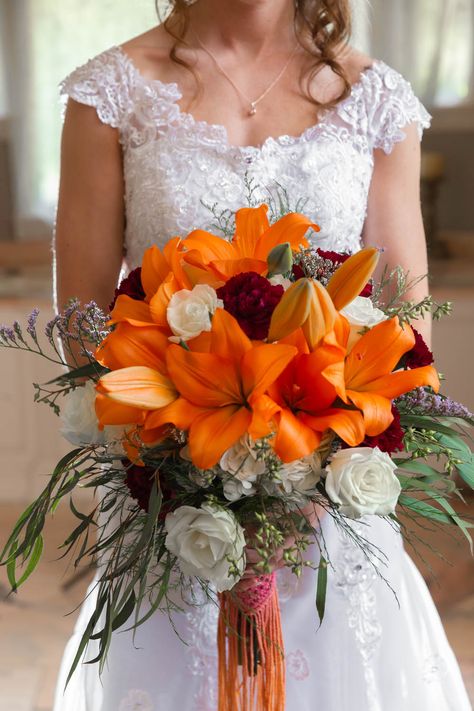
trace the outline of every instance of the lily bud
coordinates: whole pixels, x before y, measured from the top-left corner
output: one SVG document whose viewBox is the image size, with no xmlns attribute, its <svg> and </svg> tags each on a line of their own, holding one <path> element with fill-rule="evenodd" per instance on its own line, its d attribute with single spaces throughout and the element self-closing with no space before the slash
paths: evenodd
<svg viewBox="0 0 474 711">
<path fill-rule="evenodd" d="M 366 248 L 353 255 L 342 264 L 336 271 L 330 280 L 327 286 L 327 290 L 332 299 L 335 307 L 339 311 L 356 298 L 367 284 L 376 268 L 379 258 L 379 250 L 375 248 Z"/>
<path fill-rule="evenodd" d="M 277 245 L 270 251 L 267 258 L 268 272 L 268 277 L 269 277 L 279 274 L 285 274 L 289 272 L 293 265 L 293 256 L 291 246 L 289 242 L 285 242 Z"/>
<path fill-rule="evenodd" d="M 306 278 L 302 278 L 292 285 L 285 293 L 273 313 L 270 325 L 268 340 L 273 341 L 279 340 L 287 336 L 301 326 L 304 334 L 311 351 L 312 351 L 333 328 L 337 316 L 337 312 L 325 288 L 318 282 Z"/>
</svg>

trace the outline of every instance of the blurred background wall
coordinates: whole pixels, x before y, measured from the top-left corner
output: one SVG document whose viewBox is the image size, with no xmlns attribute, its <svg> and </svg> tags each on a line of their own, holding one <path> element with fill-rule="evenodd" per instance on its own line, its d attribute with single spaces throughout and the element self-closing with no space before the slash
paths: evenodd
<svg viewBox="0 0 474 711">
<path fill-rule="evenodd" d="M 43 322 L 52 316 L 51 241 L 58 185 L 61 114 L 59 83 L 68 73 L 94 55 L 155 25 L 156 19 L 153 0 L 0 0 L 0 324 L 22 319 L 35 306 L 40 306 Z M 434 347 L 439 368 L 447 378 L 446 390 L 474 410 L 474 381 L 471 376 L 474 338 L 474 0 L 354 0 L 354 45 L 400 70 L 433 116 L 432 128 L 424 135 L 422 175 L 423 212 L 429 245 L 432 292 L 437 299 L 455 301 L 454 316 L 434 326 Z M 0 576 L 0 711 L 49 711 L 59 658 L 74 619 L 59 617 L 73 609 L 83 596 L 85 579 L 73 584 L 63 567 L 42 565 L 40 574 L 15 605 L 1 602 L 2 570 Z M 33 404 L 32 382 L 46 382 L 58 369 L 27 354 L 0 350 L 0 545 L 25 502 L 43 487 L 52 466 L 67 448 L 57 433 L 57 422 L 53 412 Z M 472 643 L 474 624 L 474 570 L 466 549 L 449 548 L 445 555 L 453 561 L 455 577 L 432 590 L 445 614 L 444 620 L 462 663 L 467 682 L 474 687 L 474 654 Z M 67 512 L 58 513 L 47 542 L 46 559 L 55 558 L 55 545 L 69 526 Z M 409 246 L 409 234 L 400 238 Z"/>
</svg>

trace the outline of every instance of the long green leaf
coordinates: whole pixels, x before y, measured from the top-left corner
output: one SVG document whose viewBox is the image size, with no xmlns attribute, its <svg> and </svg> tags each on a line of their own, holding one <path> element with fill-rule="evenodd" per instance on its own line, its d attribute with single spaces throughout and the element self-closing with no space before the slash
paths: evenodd
<svg viewBox="0 0 474 711">
<path fill-rule="evenodd" d="M 326 599 L 328 576 L 328 562 L 321 554 L 318 570 L 316 598 L 316 607 L 319 619 L 321 625 L 324 617 L 326 604 Z"/>
</svg>

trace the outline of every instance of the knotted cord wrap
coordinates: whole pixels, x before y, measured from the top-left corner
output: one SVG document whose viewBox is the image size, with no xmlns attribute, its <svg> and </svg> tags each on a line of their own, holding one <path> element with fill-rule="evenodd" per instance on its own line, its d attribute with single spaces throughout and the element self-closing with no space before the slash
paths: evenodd
<svg viewBox="0 0 474 711">
<path fill-rule="evenodd" d="M 218 678 L 219 684 L 218 711 L 285 711 L 285 662 L 279 603 L 275 572 L 249 579 L 250 584 L 245 590 L 229 591 L 219 594 L 220 610 L 218 626 Z"/>
</svg>

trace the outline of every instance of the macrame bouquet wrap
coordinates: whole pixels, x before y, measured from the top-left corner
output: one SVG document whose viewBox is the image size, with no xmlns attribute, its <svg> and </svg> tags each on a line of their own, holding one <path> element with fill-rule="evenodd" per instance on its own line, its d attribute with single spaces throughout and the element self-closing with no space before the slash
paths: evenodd
<svg viewBox="0 0 474 711">
<path fill-rule="evenodd" d="M 218 626 L 218 680 L 219 684 L 218 711 L 285 711 L 285 663 L 280 611 L 275 572 L 248 578 L 246 587 L 239 586 L 235 589 L 220 594 L 220 610 Z"/>
</svg>

